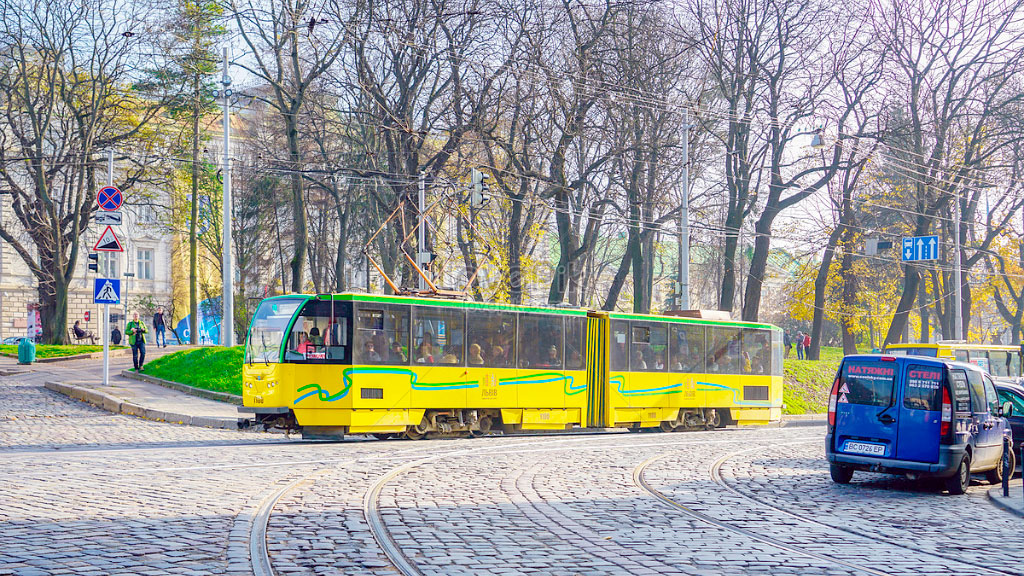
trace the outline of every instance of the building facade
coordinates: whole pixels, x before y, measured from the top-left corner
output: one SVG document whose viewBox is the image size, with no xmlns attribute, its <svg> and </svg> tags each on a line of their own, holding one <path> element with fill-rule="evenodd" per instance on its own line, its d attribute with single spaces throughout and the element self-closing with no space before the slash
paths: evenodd
<svg viewBox="0 0 1024 576">
<path fill-rule="evenodd" d="M 99 253 L 99 277 L 120 278 L 122 285 L 122 306 L 111 306 L 112 325 L 118 325 L 123 330 L 126 309 L 129 315 L 134 307 L 147 301 L 162 306 L 171 303 L 173 289 L 171 260 L 175 237 L 157 217 L 154 206 L 160 200 L 159 195 L 145 198 L 144 203 L 132 203 L 133 194 L 128 194 L 126 204 L 122 206 L 123 224 L 115 229 L 124 252 Z M 28 335 L 30 307 L 39 302 L 38 281 L 18 253 L 7 242 L 0 242 L 0 339 Z M 88 329 L 99 335 L 102 323 L 103 305 L 93 304 L 93 283 L 98 274 L 88 270 L 88 255 L 106 227 L 91 224 L 79 239 L 79 251 L 68 301 L 68 322 L 70 327 L 77 319 Z M 9 197 L 0 196 L 0 218 L 8 229 L 20 230 L 20 225 L 12 210 Z M 31 249 L 33 244 L 26 239 L 24 245 Z"/>
</svg>

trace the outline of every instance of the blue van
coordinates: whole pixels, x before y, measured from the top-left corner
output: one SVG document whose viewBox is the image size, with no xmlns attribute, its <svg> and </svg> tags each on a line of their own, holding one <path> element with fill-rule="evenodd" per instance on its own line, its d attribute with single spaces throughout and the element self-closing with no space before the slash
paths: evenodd
<svg viewBox="0 0 1024 576">
<path fill-rule="evenodd" d="M 913 478 L 928 476 L 945 479 L 945 488 L 952 494 L 963 494 L 969 486 L 972 472 L 987 472 L 989 482 L 1001 482 L 1003 436 L 1011 433 L 1006 418 L 1013 412 L 1009 401 L 1001 405 L 992 378 L 976 365 L 925 357 L 876 355 L 853 355 L 845 357 L 838 371 L 830 394 L 826 450 L 833 482 L 845 484 L 850 481 L 855 470 L 900 474 Z"/>
</svg>

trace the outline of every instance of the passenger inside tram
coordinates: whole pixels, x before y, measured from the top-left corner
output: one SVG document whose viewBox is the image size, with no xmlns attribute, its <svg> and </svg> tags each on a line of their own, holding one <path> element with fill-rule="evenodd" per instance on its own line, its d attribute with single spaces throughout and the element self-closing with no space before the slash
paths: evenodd
<svg viewBox="0 0 1024 576">
<path fill-rule="evenodd" d="M 468 353 L 468 364 L 473 365 L 484 365 L 484 360 L 481 353 L 482 351 L 480 345 L 476 343 L 474 343 L 469 346 Z"/>
</svg>

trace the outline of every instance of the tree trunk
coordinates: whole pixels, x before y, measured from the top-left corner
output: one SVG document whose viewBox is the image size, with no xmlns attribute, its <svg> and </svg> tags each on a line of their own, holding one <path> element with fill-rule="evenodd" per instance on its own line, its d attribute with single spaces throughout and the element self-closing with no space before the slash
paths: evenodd
<svg viewBox="0 0 1024 576">
<path fill-rule="evenodd" d="M 926 343 L 930 341 L 930 324 L 928 307 L 927 302 L 927 294 L 926 283 L 921 281 L 918 291 L 918 306 L 920 314 L 921 325 L 919 342 Z"/>
<path fill-rule="evenodd" d="M 556 222 L 559 242 L 559 261 L 554 271 L 549 291 L 548 304 L 553 305 L 558 304 L 564 301 L 568 287 L 572 263 L 572 257 L 576 250 L 576 245 L 571 229 L 571 224 L 568 212 L 568 204 L 564 196 L 565 192 L 560 190 L 555 197 Z"/>
<path fill-rule="evenodd" d="M 897 310 L 884 340 L 884 345 L 894 344 L 902 341 L 904 332 L 908 324 L 910 310 L 916 297 L 918 287 L 920 280 L 920 275 L 916 268 L 910 264 L 904 264 L 905 273 L 903 290 L 897 306 Z"/>
<path fill-rule="evenodd" d="M 853 272 L 853 254 L 851 249 L 853 233 L 847 228 L 845 235 L 841 268 L 841 273 L 843 280 L 843 312 L 841 324 L 842 340 L 844 355 L 857 354 L 855 337 L 851 329 L 852 321 L 849 313 L 855 308 L 857 295 L 856 278 Z"/>
<path fill-rule="evenodd" d="M 506 235 L 508 254 L 508 269 L 509 299 L 512 304 L 522 304 L 521 247 L 522 237 L 521 231 L 522 213 L 522 204 L 520 197 L 515 197 L 512 202 L 509 225 Z"/>
<path fill-rule="evenodd" d="M 735 262 L 739 239 L 739 218 L 730 214 L 725 226 L 726 230 L 722 282 L 719 303 L 719 310 L 731 312 L 734 304 L 736 287 L 736 267 Z"/>
<path fill-rule="evenodd" d="M 813 314 L 811 334 L 811 347 L 805 352 L 808 360 L 820 360 L 820 342 L 824 320 L 825 296 L 829 273 L 836 246 L 845 227 L 840 224 L 833 229 L 828 238 L 824 255 L 816 276 L 814 284 L 815 290 L 814 295 Z"/>
<path fill-rule="evenodd" d="M 754 322 L 758 321 L 760 301 L 770 248 L 772 223 L 779 212 L 772 207 L 766 207 L 765 211 L 758 220 L 755 226 L 756 233 L 753 253 L 748 271 L 741 320 Z"/>
</svg>

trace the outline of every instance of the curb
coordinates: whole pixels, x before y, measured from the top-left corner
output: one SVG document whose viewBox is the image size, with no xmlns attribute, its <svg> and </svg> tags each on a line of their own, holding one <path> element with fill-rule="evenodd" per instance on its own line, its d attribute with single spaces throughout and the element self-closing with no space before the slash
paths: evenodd
<svg viewBox="0 0 1024 576">
<path fill-rule="evenodd" d="M 1009 512 L 1019 516 L 1024 517 L 1024 497 L 1021 496 L 1020 486 L 1011 486 L 1010 491 L 1011 496 L 1005 499 L 1002 495 L 1002 489 L 1001 485 L 991 487 L 987 492 L 989 500 L 996 506 Z M 1010 502 L 1016 498 L 1019 504 L 1015 505 Z"/>
<path fill-rule="evenodd" d="M 51 381 L 44 384 L 45 388 L 72 398 L 98 407 L 113 413 L 133 416 L 149 420 L 218 429 L 239 430 L 238 420 L 203 416 L 194 416 L 151 409 L 125 401 L 116 397 L 94 389 L 77 386 Z"/>
<path fill-rule="evenodd" d="M 824 425 L 827 421 L 827 414 L 804 414 L 800 415 L 784 415 L 779 426 L 786 427 L 819 426 Z"/>
<path fill-rule="evenodd" d="M 241 406 L 243 404 L 242 397 L 234 394 L 207 390 L 176 382 L 159 378 L 145 374 L 141 374 L 130 370 L 122 370 L 120 374 L 122 377 L 155 384 L 179 391 L 190 395 L 212 400 Z"/>
</svg>

